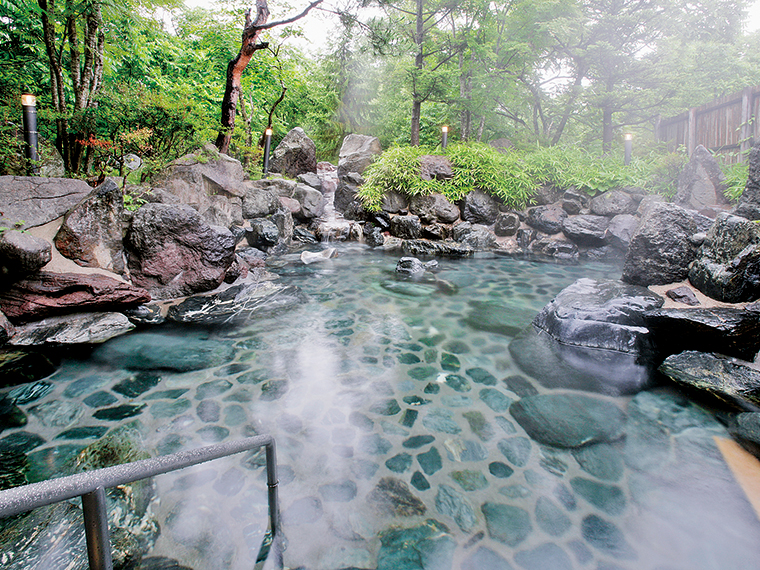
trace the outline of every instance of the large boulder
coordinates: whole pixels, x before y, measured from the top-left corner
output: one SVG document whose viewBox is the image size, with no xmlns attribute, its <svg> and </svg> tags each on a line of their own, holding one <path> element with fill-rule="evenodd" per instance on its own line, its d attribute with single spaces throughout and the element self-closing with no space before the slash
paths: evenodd
<svg viewBox="0 0 760 570">
<path fill-rule="evenodd" d="M 86 274 L 39 272 L 34 278 L 19 281 L 0 293 L 0 310 L 14 323 L 33 321 L 50 316 L 78 312 L 89 309 L 93 310 L 110 308 L 135 306 L 150 301 L 151 297 L 145 289 L 138 288 L 117 279 L 97 274 Z"/>
<path fill-rule="evenodd" d="M 460 212 L 459 208 L 440 193 L 434 193 L 427 195 L 417 195 L 411 198 L 409 205 L 409 212 L 420 217 L 424 223 L 429 224 L 438 222 L 447 223 L 453 223 L 459 219 Z"/>
<path fill-rule="evenodd" d="M 476 190 L 467 194 L 463 200 L 461 205 L 462 217 L 465 221 L 475 224 L 489 225 L 494 223 L 499 213 L 499 204 L 490 195 L 478 190 Z"/>
<path fill-rule="evenodd" d="M 676 382 L 690 388 L 702 390 L 739 409 L 747 409 L 747 402 L 755 410 L 760 404 L 760 371 L 748 362 L 717 354 L 692 351 L 686 351 L 667 358 L 659 368 L 661 372 Z"/>
<path fill-rule="evenodd" d="M 297 184 L 294 191 L 294 198 L 300 203 L 300 210 L 296 217 L 304 220 L 308 220 L 322 216 L 325 208 L 325 201 L 321 192 L 311 187 L 304 184 Z"/>
<path fill-rule="evenodd" d="M 723 205 L 728 203 L 723 194 L 725 176 L 722 171 L 717 161 L 709 151 L 703 146 L 699 145 L 694 150 L 689 161 L 679 175 L 677 182 L 677 192 L 673 200 L 674 203 L 688 209 L 702 210 L 718 205 Z"/>
<path fill-rule="evenodd" d="M 631 239 L 639 225 L 640 220 L 637 216 L 629 214 L 620 214 L 611 219 L 607 228 L 607 240 L 609 244 L 617 249 L 626 252 L 629 246 Z"/>
<path fill-rule="evenodd" d="M 123 273 L 125 268 L 122 239 L 123 197 L 121 190 L 113 179 L 108 178 L 89 195 L 66 215 L 55 237 L 54 243 L 58 251 L 65 257 L 71 259 L 80 266 L 101 268 L 117 273 Z"/>
<path fill-rule="evenodd" d="M 750 151 L 748 159 L 749 161 L 749 170 L 747 183 L 738 204 L 735 210 L 735 214 L 746 218 L 753 221 L 760 220 L 760 140 L 758 140 Z"/>
<path fill-rule="evenodd" d="M 280 198 L 276 192 L 268 188 L 252 188 L 248 189 L 242 202 L 242 215 L 244 219 L 251 219 L 265 217 L 274 213 L 281 207 L 281 200 L 293 200 L 290 198 Z"/>
<path fill-rule="evenodd" d="M 657 351 L 662 357 L 688 350 L 714 352 L 752 361 L 760 348 L 760 311 L 736 308 L 658 308 L 644 313 L 644 320 L 652 335 Z"/>
<path fill-rule="evenodd" d="M 650 208 L 632 237 L 625 260 L 622 277 L 623 281 L 634 284 L 647 286 L 655 284 L 666 284 L 685 280 L 689 272 L 689 266 L 696 257 L 697 246 L 692 240 L 693 234 L 706 231 L 712 223 L 710 219 L 676 205 L 665 203 L 656 203 Z"/>
<path fill-rule="evenodd" d="M 510 236 L 514 236 L 517 232 L 521 223 L 518 215 L 513 212 L 507 212 L 503 213 L 500 213 L 494 224 L 494 234 L 501 237 Z"/>
<path fill-rule="evenodd" d="M 317 173 L 316 144 L 309 138 L 301 127 L 295 127 L 283 138 L 273 152 L 269 166 L 269 170 L 293 178 L 300 174 L 307 173 Z"/>
<path fill-rule="evenodd" d="M 556 234 L 561 232 L 563 223 L 567 217 L 567 213 L 560 206 L 552 204 L 553 205 L 543 205 L 531 208 L 528 211 L 527 224 L 539 231 L 548 234 Z"/>
<path fill-rule="evenodd" d="M 160 188 L 167 194 L 178 199 L 179 203 L 189 205 L 196 209 L 207 223 L 218 223 L 220 216 L 224 215 L 225 226 L 242 222 L 241 201 L 247 190 L 245 182 L 247 176 L 241 163 L 237 160 L 219 152 L 212 144 L 207 144 L 202 149 L 179 158 L 152 180 L 153 186 Z M 174 200 L 161 200 L 166 203 Z"/>
<path fill-rule="evenodd" d="M 0 234 L 0 282 L 8 283 L 22 278 L 39 270 L 52 259 L 52 246 L 47 240 L 33 236 L 27 233 L 14 230 L 6 230 Z"/>
<path fill-rule="evenodd" d="M 580 279 L 560 292 L 510 345 L 510 351 L 519 366 L 546 386 L 596 391 L 609 394 L 635 393 L 650 383 L 650 359 L 653 353 L 650 335 L 644 320 L 645 311 L 663 306 L 663 299 L 645 288 L 608 280 Z"/>
<path fill-rule="evenodd" d="M 543 236 L 530 242 L 527 247 L 527 252 L 538 259 L 549 258 L 572 263 L 577 262 L 579 257 L 578 245 L 566 239 L 558 239 L 552 236 Z"/>
<path fill-rule="evenodd" d="M 391 218 L 391 225 L 390 227 L 391 235 L 404 239 L 411 239 L 413 240 L 419 238 L 421 234 L 421 225 L 420 220 L 417 216 L 411 215 L 406 215 L 404 216 L 395 216 Z"/>
<path fill-rule="evenodd" d="M 754 300 L 760 297 L 760 228 L 756 223 L 735 215 L 721 212 L 708 232 L 706 237 L 689 272 L 689 280 L 698 289 L 710 297 L 720 301 L 733 303 Z"/>
<path fill-rule="evenodd" d="M 354 173 L 363 174 L 366 169 L 371 163 L 377 155 L 381 154 L 382 149 L 379 138 L 370 136 L 357 134 L 350 134 L 345 137 L 339 152 L 338 175 L 341 178 L 350 173 Z"/>
<path fill-rule="evenodd" d="M 601 246 L 606 244 L 610 221 L 606 216 L 584 215 L 576 215 L 564 219 L 562 223 L 562 230 L 565 236 L 577 244 L 583 246 Z"/>
<path fill-rule="evenodd" d="M 10 228 L 21 227 L 25 229 L 41 226 L 59 218 L 65 214 L 87 196 L 93 190 L 85 181 L 72 179 L 6 176 L 0 176 L 0 226 Z"/>
<path fill-rule="evenodd" d="M 197 212 L 188 206 L 172 206 L 160 204 L 146 204 L 135 212 L 125 242 L 128 258 L 128 265 L 133 283 L 149 290 L 155 298 L 174 298 L 214 289 L 222 283 L 226 272 L 234 260 L 235 237 L 227 228 L 207 225 Z"/>
<path fill-rule="evenodd" d="M 365 182 L 361 175 L 352 172 L 341 177 L 333 198 L 333 204 L 336 211 L 342 214 L 348 219 L 353 219 L 357 218 L 363 209 L 362 201 L 357 195 L 359 187 Z"/>
<path fill-rule="evenodd" d="M 14 346 L 51 345 L 90 344 L 100 343 L 128 332 L 136 327 L 124 314 L 111 312 L 91 312 L 51 317 L 16 327 L 15 333 L 9 343 Z"/>
<path fill-rule="evenodd" d="M 453 171 L 451 163 L 448 157 L 436 155 L 424 155 L 420 157 L 420 177 L 424 180 L 449 180 L 453 178 Z"/>
<path fill-rule="evenodd" d="M 630 193 L 619 190 L 614 190 L 602 194 L 591 199 L 589 205 L 592 214 L 611 217 L 622 214 L 635 214 L 641 199 L 634 198 Z"/>
</svg>

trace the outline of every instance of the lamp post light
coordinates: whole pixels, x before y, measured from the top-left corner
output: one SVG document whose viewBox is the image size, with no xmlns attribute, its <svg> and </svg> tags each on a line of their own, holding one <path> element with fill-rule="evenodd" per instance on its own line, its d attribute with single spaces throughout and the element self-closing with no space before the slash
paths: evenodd
<svg viewBox="0 0 760 570">
<path fill-rule="evenodd" d="M 624 136 L 625 152 L 624 163 L 626 166 L 630 164 L 631 161 L 632 147 L 633 134 L 627 132 Z"/>
<path fill-rule="evenodd" d="M 269 159 L 271 143 L 271 138 L 274 131 L 270 128 L 265 129 L 265 144 L 264 153 L 263 172 L 263 176 L 265 179 L 268 177 L 269 163 Z"/>
<path fill-rule="evenodd" d="M 23 114 L 23 123 L 25 147 L 25 155 L 27 163 L 27 169 L 30 174 L 36 174 L 38 170 L 37 162 L 39 158 L 38 151 L 37 111 L 36 108 L 36 96 L 29 94 L 23 94 L 21 99 Z"/>
<path fill-rule="evenodd" d="M 445 126 L 442 126 L 442 150 L 445 150 L 447 145 L 448 133 L 448 126 L 443 125 Z"/>
</svg>

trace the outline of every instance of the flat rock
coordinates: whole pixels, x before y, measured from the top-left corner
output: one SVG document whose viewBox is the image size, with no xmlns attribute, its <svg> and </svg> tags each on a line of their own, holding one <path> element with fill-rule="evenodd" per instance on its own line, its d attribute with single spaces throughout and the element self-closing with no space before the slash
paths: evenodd
<svg viewBox="0 0 760 570">
<path fill-rule="evenodd" d="M 643 313 L 646 325 L 652 333 L 655 346 L 662 357 L 688 350 L 704 352 L 714 352 L 752 361 L 760 348 L 760 312 L 738 308 L 659 308 Z"/>
<path fill-rule="evenodd" d="M 14 346 L 51 345 L 84 344 L 97 344 L 126 333 L 135 328 L 128 318 L 120 313 L 112 313 L 95 312 L 73 314 L 62 316 L 56 316 L 18 326 L 9 343 Z"/>
<path fill-rule="evenodd" d="M 586 246 L 601 246 L 606 244 L 609 225 L 610 221 L 606 216 L 583 215 L 578 215 L 565 218 L 562 223 L 562 230 L 566 237 L 579 245 Z"/>
<path fill-rule="evenodd" d="M 88 195 L 93 190 L 85 181 L 65 178 L 21 177 L 16 176 L 0 176 L 0 226 L 13 228 L 18 223 L 22 223 L 23 228 L 31 228 L 44 225 L 61 217 Z"/>
<path fill-rule="evenodd" d="M 432 241 L 424 239 L 406 239 L 402 241 L 401 246 L 403 253 L 410 256 L 453 257 L 468 257 L 474 255 L 475 251 L 473 248 L 456 242 L 444 241 L 445 242 Z"/>
<path fill-rule="evenodd" d="M 742 407 L 748 402 L 754 406 L 760 406 L 760 371 L 747 362 L 721 355 L 692 351 L 685 352 L 667 357 L 659 369 L 662 373 L 678 383 L 693 388 L 704 391 L 734 406 Z"/>
<path fill-rule="evenodd" d="M 622 410 L 609 401 L 585 395 L 567 394 L 547 394 L 526 397 L 512 404 L 509 412 L 534 441 L 559 448 L 575 448 L 594 443 L 615 441 L 621 438 L 624 433 L 625 415 Z"/>
<path fill-rule="evenodd" d="M 0 292 L 0 309 L 13 322 L 27 322 L 51 316 L 91 309 L 122 307 L 128 307 L 148 302 L 152 299 L 148 291 L 110 277 L 96 274 L 86 274 L 38 272 L 33 279 L 27 279 L 17 282 L 4 291 Z"/>
<path fill-rule="evenodd" d="M 693 291 L 688 286 L 682 286 L 676 288 L 670 289 L 665 292 L 666 296 L 677 303 L 684 304 L 690 306 L 698 306 L 700 303 Z"/>
<path fill-rule="evenodd" d="M 0 280 L 4 283 L 13 282 L 39 270 L 47 264 L 52 258 L 52 246 L 47 240 L 33 236 L 25 232 L 14 230 L 5 230 L 0 235 Z"/>
</svg>

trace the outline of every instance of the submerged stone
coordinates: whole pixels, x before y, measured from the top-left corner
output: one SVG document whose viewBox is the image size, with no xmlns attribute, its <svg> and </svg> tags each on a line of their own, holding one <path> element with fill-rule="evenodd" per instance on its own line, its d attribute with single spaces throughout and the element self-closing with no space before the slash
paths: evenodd
<svg viewBox="0 0 760 570">
<path fill-rule="evenodd" d="M 459 360 L 455 355 L 447 353 L 442 353 L 441 358 L 441 366 L 443 370 L 451 372 L 456 372 L 461 368 L 461 364 Z"/>
<path fill-rule="evenodd" d="M 513 570 L 513 567 L 503 558 L 492 550 L 485 547 L 481 546 L 462 563 L 461 570 Z"/>
<path fill-rule="evenodd" d="M 54 385 L 50 382 L 46 381 L 40 381 L 33 383 L 20 386 L 9 391 L 7 395 L 12 402 L 18 405 L 28 404 L 41 398 L 48 394 L 54 389 Z"/>
<path fill-rule="evenodd" d="M 447 385 L 453 389 L 458 392 L 467 392 L 471 390 L 471 386 L 468 380 L 460 375 L 452 374 L 448 374 L 445 381 Z"/>
<path fill-rule="evenodd" d="M 289 524 L 310 524 L 319 520 L 323 515 L 323 511 L 322 504 L 319 498 L 315 497 L 304 497 L 293 502 L 290 507 L 283 512 L 283 519 Z"/>
<path fill-rule="evenodd" d="M 69 440 L 84 439 L 98 439 L 106 434 L 108 430 L 108 428 L 104 426 L 92 426 L 90 427 L 77 427 L 64 431 L 57 435 L 55 439 L 65 439 Z"/>
<path fill-rule="evenodd" d="M 531 322 L 535 315 L 535 310 L 522 304 L 515 300 L 504 299 L 499 301 L 491 300 L 484 301 L 480 300 L 468 300 L 470 311 L 465 319 L 466 324 L 472 328 L 478 330 L 495 333 L 510 337 L 514 337 Z"/>
<path fill-rule="evenodd" d="M 488 486 L 488 482 L 484 475 L 478 471 L 466 470 L 454 471 L 449 474 L 459 486 L 466 491 L 473 491 L 485 488 Z"/>
<path fill-rule="evenodd" d="M 378 401 L 371 406 L 369 411 L 378 415 L 391 416 L 399 413 L 401 409 L 398 403 L 395 399 L 388 399 L 386 400 Z"/>
<path fill-rule="evenodd" d="M 515 554 L 515 562 L 520 566 L 526 570 L 573 570 L 574 567 L 570 558 L 560 547 L 552 543 L 546 543 L 531 550 L 519 552 Z"/>
<path fill-rule="evenodd" d="M 610 515 L 618 515 L 625 511 L 626 504 L 626 500 L 622 491 L 619 487 L 605 484 L 579 477 L 575 477 L 569 482 L 576 493 L 601 510 Z"/>
<path fill-rule="evenodd" d="M 325 501 L 330 502 L 349 502 L 357 495 L 357 486 L 352 480 L 346 479 L 338 482 L 320 486 L 319 489 L 320 494 Z"/>
<path fill-rule="evenodd" d="M 597 442 L 608 442 L 618 440 L 624 433 L 625 414 L 615 405 L 608 401 L 584 395 L 566 394 L 546 394 L 523 398 L 510 406 L 510 413 L 532 439 L 544 444 L 563 448 L 573 448 Z"/>
<path fill-rule="evenodd" d="M 110 393 L 102 391 L 98 391 L 89 396 L 82 401 L 89 406 L 94 408 L 105 407 L 115 403 L 119 400 Z"/>
<path fill-rule="evenodd" d="M 151 405 L 149 410 L 151 415 L 155 418 L 171 418 L 180 415 L 189 409 L 192 405 L 190 401 L 185 398 L 171 401 L 160 401 Z"/>
<path fill-rule="evenodd" d="M 420 471 L 415 471 L 411 479 L 411 483 L 414 487 L 420 491 L 424 491 L 430 488 L 430 484 L 428 481 Z"/>
<path fill-rule="evenodd" d="M 423 425 L 432 431 L 453 434 L 457 434 L 461 432 L 461 428 L 459 426 L 453 419 L 453 414 L 450 410 L 443 408 L 432 408 L 423 419 Z"/>
<path fill-rule="evenodd" d="M 436 376 L 438 372 L 437 369 L 431 366 L 423 366 L 410 369 L 407 373 L 410 377 L 420 381 L 428 379 Z"/>
<path fill-rule="evenodd" d="M 392 446 L 391 442 L 377 434 L 372 434 L 362 438 L 360 441 L 359 448 L 364 452 L 371 455 L 384 455 L 390 450 Z"/>
<path fill-rule="evenodd" d="M 414 426 L 419 413 L 418 410 L 406 409 L 402 415 L 399 423 L 403 426 L 410 428 Z"/>
<path fill-rule="evenodd" d="M 477 518 L 474 509 L 468 500 L 463 494 L 452 487 L 441 483 L 438 489 L 435 501 L 437 511 L 442 515 L 451 517 L 464 532 L 468 533 L 474 529 L 477 525 Z"/>
<path fill-rule="evenodd" d="M 141 372 L 134 376 L 124 380 L 113 386 L 112 390 L 128 398 L 135 398 L 154 387 L 160 382 L 161 378 L 159 375 L 148 372 Z"/>
<path fill-rule="evenodd" d="M 278 399 L 285 395 L 289 389 L 288 380 L 282 379 L 280 380 L 270 380 L 261 384 L 261 392 L 260 399 L 264 401 L 273 401 Z"/>
<path fill-rule="evenodd" d="M 203 383 L 197 386 L 195 400 L 203 400 L 211 398 L 214 398 L 223 394 L 232 388 L 233 384 L 227 380 L 223 379 L 219 379 Z"/>
<path fill-rule="evenodd" d="M 528 512 L 516 506 L 487 502 L 480 507 L 485 517 L 488 533 L 491 538 L 512 547 L 519 545 L 530 535 L 533 529 Z"/>
<path fill-rule="evenodd" d="M 512 468 L 505 464 L 501 462 L 491 462 L 489 465 L 489 472 L 494 476 L 498 478 L 507 478 L 511 476 L 514 472 Z"/>
<path fill-rule="evenodd" d="M 497 446 L 500 452 L 514 465 L 518 467 L 526 466 L 532 447 L 531 441 L 525 437 L 517 437 L 503 439 L 498 442 Z"/>
<path fill-rule="evenodd" d="M 493 438 L 495 433 L 493 428 L 482 413 L 478 411 L 470 411 L 463 413 L 463 417 L 468 421 L 471 431 L 483 441 L 487 441 Z"/>
<path fill-rule="evenodd" d="M 218 443 L 226 439 L 230 433 L 229 429 L 219 426 L 206 426 L 196 431 L 196 432 L 205 443 Z"/>
<path fill-rule="evenodd" d="M 526 378 L 520 375 L 512 375 L 501 380 L 505 383 L 509 390 L 513 392 L 521 398 L 538 394 L 538 391 L 534 385 Z"/>
<path fill-rule="evenodd" d="M 539 497 L 536 503 L 535 515 L 538 526 L 545 532 L 551 536 L 558 537 L 564 535 L 570 528 L 571 522 L 568 516 L 552 501 L 545 497 Z"/>
<path fill-rule="evenodd" d="M 425 523 L 416 527 L 404 529 L 393 528 L 380 534 L 381 545 L 377 560 L 377 570 L 451 570 L 451 561 L 457 543 L 449 536 L 447 526 L 429 518 Z"/>
<path fill-rule="evenodd" d="M 498 413 L 504 412 L 508 410 L 513 400 L 506 396 L 496 388 L 483 388 L 479 394 L 480 399 L 494 411 Z"/>
<path fill-rule="evenodd" d="M 6 397 L 0 397 L 0 433 L 6 429 L 25 426 L 27 422 L 27 418 L 21 409 L 16 406 L 10 398 Z"/>
<path fill-rule="evenodd" d="M 431 447 L 431 449 L 424 453 L 417 455 L 417 460 L 424 472 L 428 475 L 434 474 L 442 468 L 442 459 L 440 454 L 435 447 Z"/>
<path fill-rule="evenodd" d="M 412 456 L 407 453 L 401 453 L 385 461 L 385 463 L 389 470 L 395 473 L 401 473 L 409 469 L 412 463 Z"/>
<path fill-rule="evenodd" d="M 431 435 L 420 435 L 418 436 L 413 436 L 409 438 L 402 443 L 403 447 L 412 449 L 416 449 L 433 442 L 435 439 L 435 437 Z"/>
<path fill-rule="evenodd" d="M 124 404 L 124 405 L 100 409 L 96 411 L 93 415 L 95 418 L 106 421 L 116 421 L 139 415 L 147 405 L 145 404 Z"/>
<path fill-rule="evenodd" d="M 425 386 L 425 387 L 423 391 L 427 394 L 438 394 L 440 390 L 440 386 L 438 384 L 430 383 Z"/>
<path fill-rule="evenodd" d="M 622 531 L 618 527 L 596 515 L 589 515 L 583 519 L 581 526 L 582 537 L 592 546 L 604 554 L 611 556 L 617 559 L 636 560 L 637 556 L 631 545 L 627 542 Z"/>
<path fill-rule="evenodd" d="M 622 453 L 609 444 L 604 443 L 600 443 L 579 448 L 573 450 L 572 453 L 578 463 L 583 470 L 599 479 L 611 481 L 617 481 L 622 477 L 624 466 Z"/>
<path fill-rule="evenodd" d="M 474 382 L 490 386 L 496 385 L 497 381 L 495 377 L 491 373 L 486 370 L 482 368 L 474 368 L 466 370 L 466 373 Z"/>
<path fill-rule="evenodd" d="M 377 508 L 382 512 L 396 516 L 402 516 L 406 517 L 423 515 L 426 511 L 426 507 L 422 501 L 411 493 L 407 484 L 399 479 L 392 477 L 383 477 L 377 484 L 368 496 L 368 500 L 376 505 Z"/>
</svg>

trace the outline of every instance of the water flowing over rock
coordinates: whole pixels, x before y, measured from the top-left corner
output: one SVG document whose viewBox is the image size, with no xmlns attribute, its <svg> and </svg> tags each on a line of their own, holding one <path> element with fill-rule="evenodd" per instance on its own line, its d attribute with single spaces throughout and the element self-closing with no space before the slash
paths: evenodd
<svg viewBox="0 0 760 570">
<path fill-rule="evenodd" d="M 718 205 L 724 205 L 729 204 L 723 194 L 725 177 L 715 157 L 702 145 L 698 145 L 693 151 L 689 161 L 679 175 L 677 183 L 677 192 L 672 202 L 687 209 L 701 210 Z"/>
<path fill-rule="evenodd" d="M 584 395 L 568 394 L 545 394 L 525 397 L 511 405 L 510 413 L 534 441 L 559 448 L 576 448 L 595 443 L 611 442 L 620 439 L 624 435 L 625 415 L 614 403 L 602 399 Z"/>
<path fill-rule="evenodd" d="M 0 234 L 0 281 L 7 283 L 17 280 L 37 271 L 46 265 L 52 258 L 52 246 L 47 240 L 35 237 L 27 233 L 15 230 L 6 230 Z"/>
<path fill-rule="evenodd" d="M 50 316 L 76 312 L 86 309 L 96 309 L 133 306 L 150 301 L 151 297 L 147 291 L 116 279 L 96 274 L 89 275 L 79 274 L 40 272 L 34 278 L 17 282 L 0 294 L 0 309 L 12 322 L 26 322 L 40 319 Z"/>
<path fill-rule="evenodd" d="M 128 257 L 128 264 L 133 283 L 146 288 L 157 298 L 173 298 L 214 289 L 222 283 L 226 272 L 234 260 L 235 238 L 229 230 L 216 226 L 209 226 L 202 220 L 197 212 L 188 206 L 171 206 L 159 204 L 146 204 L 135 213 L 125 241 Z"/>
<path fill-rule="evenodd" d="M 696 233 L 707 230 L 712 224 L 711 220 L 692 211 L 688 211 L 674 204 L 658 203 L 652 206 L 642 220 L 638 228 L 632 237 L 625 261 L 622 279 L 628 283 L 647 286 L 655 284 L 666 284 L 685 280 L 689 272 L 689 266 L 696 257 L 697 247 L 690 239 Z"/>
<path fill-rule="evenodd" d="M 734 213 L 753 221 L 760 220 L 760 139 L 754 145 L 750 151 L 748 159 L 749 165 L 748 181 L 737 206 Z"/>
<path fill-rule="evenodd" d="M 650 361 L 653 356 L 650 336 L 644 320 L 645 311 L 661 307 L 664 299 L 644 288 L 615 281 L 601 281 L 585 278 L 579 280 L 559 293 L 536 317 L 531 324 L 510 345 L 510 352 L 520 366 L 548 387 L 561 387 L 590 390 L 611 394 L 636 393 L 650 382 Z"/>
<path fill-rule="evenodd" d="M 26 229 L 44 225 L 61 217 L 88 195 L 93 190 L 85 181 L 75 179 L 7 176 L 0 176 L 0 226 L 12 228 L 23 221 L 22 227 Z"/>
<path fill-rule="evenodd" d="M 273 151 L 269 167 L 270 171 L 282 174 L 292 178 L 303 173 L 317 173 L 316 144 L 309 138 L 301 127 L 295 127 L 285 136 Z"/>
<path fill-rule="evenodd" d="M 748 402 L 754 410 L 760 403 L 760 370 L 752 366 L 748 362 L 716 354 L 693 351 L 686 351 L 679 354 L 669 356 L 658 369 L 673 380 L 686 386 L 702 390 L 739 409 L 746 408 Z"/>
<path fill-rule="evenodd" d="M 65 217 L 54 241 L 56 247 L 62 255 L 85 267 L 98 267 L 117 273 L 123 273 L 125 268 L 122 238 L 123 194 L 115 181 L 109 178 L 69 212 Z"/>
<path fill-rule="evenodd" d="M 14 346 L 78 344 L 90 344 L 101 343 L 114 337 L 127 333 L 135 327 L 126 316 L 120 313 L 111 313 L 93 312 L 51 317 L 17 327 L 14 335 L 9 342 Z"/>
<path fill-rule="evenodd" d="M 660 308 L 655 310 L 647 311 L 644 315 L 645 322 L 652 334 L 655 345 L 659 354 L 665 356 L 688 350 L 714 352 L 752 361 L 760 348 L 760 312 L 745 309 L 731 308 L 710 308 L 698 309 Z"/>
<path fill-rule="evenodd" d="M 382 153 L 382 148 L 379 139 L 371 136 L 356 134 L 350 134 L 344 138 L 339 154 L 338 175 L 341 179 L 349 173 L 363 174 L 366 169 L 376 156 Z"/>
<path fill-rule="evenodd" d="M 706 237 L 689 272 L 689 281 L 698 289 L 710 297 L 725 302 L 733 303 L 745 301 L 752 301 L 760 297 L 760 229 L 757 224 L 737 216 L 722 212 L 717 217 Z"/>
</svg>

